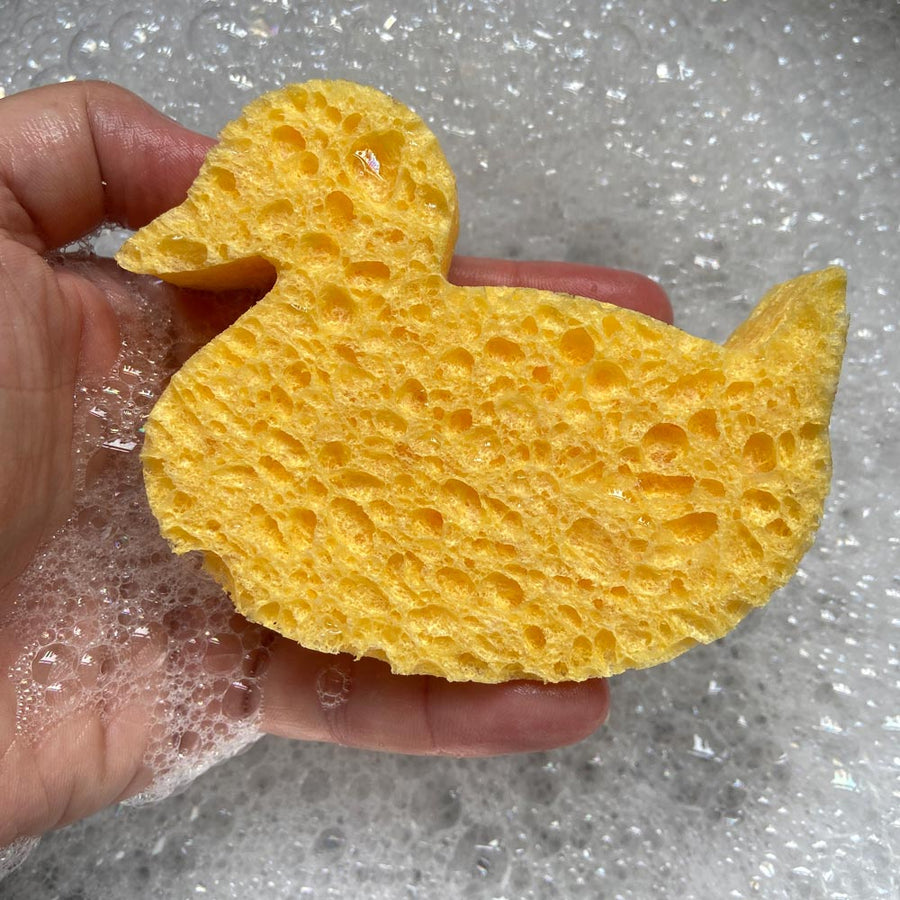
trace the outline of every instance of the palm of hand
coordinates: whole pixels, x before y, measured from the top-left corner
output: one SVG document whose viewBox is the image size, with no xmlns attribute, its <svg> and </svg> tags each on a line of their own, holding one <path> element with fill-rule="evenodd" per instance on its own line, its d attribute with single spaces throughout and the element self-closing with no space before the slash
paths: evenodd
<svg viewBox="0 0 900 900">
<path fill-rule="evenodd" d="M 137 429 L 167 372 L 181 360 L 172 358 L 173 340 L 182 343 L 181 356 L 209 338 L 235 307 L 226 300 L 208 322 L 186 317 L 176 292 L 151 286 L 130 294 L 112 266 L 101 261 L 61 260 L 51 266 L 35 251 L 7 240 L 0 252 L 14 263 L 0 277 L 0 313 L 7 325 L 0 348 L 6 367 L 0 388 L 10 452 L 3 454 L 7 528 L 3 532 L 5 626 L 0 632 L 0 667 L 7 670 L 0 723 L 9 750 L 3 767 L 18 772 L 18 816 L 28 830 L 41 830 L 42 821 L 62 823 L 142 789 L 153 778 L 159 795 L 246 743 L 256 735 L 257 678 L 262 674 L 274 636 L 233 615 L 229 602 L 194 569 L 178 565 L 159 538 L 141 494 L 139 462 L 135 453 Z M 57 780 L 75 764 L 93 771 L 64 787 Z M 19 577 L 11 579 L 37 551 L 35 562 Z M 85 546 L 92 548 L 88 566 L 78 559 Z M 50 551 L 37 549 L 56 531 Z"/>
<path fill-rule="evenodd" d="M 207 340 L 242 310 L 242 301 L 188 301 L 170 289 L 126 282 L 110 263 L 46 259 L 46 255 L 110 220 L 136 228 L 181 200 L 211 142 L 165 119 L 131 94 L 110 85 L 73 83 L 40 89 L 0 101 L 0 464 L 0 844 L 78 819 L 140 790 L 172 764 L 189 774 L 261 732 L 408 753 L 475 755 L 543 749 L 579 740 L 606 717 L 607 694 L 604 682 L 562 685 L 452 683 L 424 676 L 397 677 L 380 662 L 313 653 L 243 621 L 213 585 L 167 552 L 144 502 L 136 453 L 99 452 L 105 436 L 91 427 L 90 406 L 105 378 L 123 380 L 136 351 L 154 377 L 131 414 L 135 431 L 162 381 L 190 350 Z M 668 303 L 658 287 L 638 276 L 590 267 L 458 260 L 450 276 L 459 284 L 515 284 L 593 296 L 668 318 Z M 184 710 L 200 707 L 212 742 L 206 749 L 197 730 L 184 726 Z M 140 535 L 123 550 L 112 531 Z M 52 690 L 59 670 L 67 672 L 58 691 Z M 72 589 L 72 565 L 84 576 Z"/>
<path fill-rule="evenodd" d="M 36 251 L 8 237 L 0 243 L 0 407 L 4 428 L 4 451 L 0 461 L 0 518 L 6 525 L 0 539 L 1 578 L 4 583 L 22 569 L 42 541 L 66 517 L 72 498 L 71 465 L 72 399 L 81 353 L 81 336 L 88 305 L 97 289 L 79 277 L 55 272 Z M 109 355 L 112 347 L 96 347 L 97 353 Z"/>
</svg>

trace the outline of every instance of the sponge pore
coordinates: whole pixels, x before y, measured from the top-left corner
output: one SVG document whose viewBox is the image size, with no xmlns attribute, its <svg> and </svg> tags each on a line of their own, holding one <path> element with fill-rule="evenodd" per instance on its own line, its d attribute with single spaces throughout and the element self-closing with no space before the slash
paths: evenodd
<svg viewBox="0 0 900 900">
<path fill-rule="evenodd" d="M 120 252 L 121 265 L 180 284 L 208 289 L 275 285 L 259 303 L 198 353 L 175 375 L 148 419 L 143 457 L 148 498 L 164 534 L 177 552 L 198 551 L 242 613 L 313 649 L 384 658 L 397 673 L 428 673 L 454 680 L 579 680 L 659 663 L 725 634 L 791 576 L 814 537 L 830 482 L 828 423 L 845 343 L 844 273 L 834 267 L 775 287 L 723 347 L 638 314 L 581 298 L 523 289 L 454 287 L 445 281 L 458 223 L 454 179 L 433 135 L 414 113 L 371 88 L 340 82 L 310 82 L 261 97 L 223 131 L 184 203 L 141 230 Z"/>
</svg>

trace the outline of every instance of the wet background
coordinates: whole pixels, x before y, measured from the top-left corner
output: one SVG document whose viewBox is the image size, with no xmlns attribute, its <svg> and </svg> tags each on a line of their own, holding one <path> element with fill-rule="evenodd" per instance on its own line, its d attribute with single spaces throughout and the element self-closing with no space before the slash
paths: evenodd
<svg viewBox="0 0 900 900">
<path fill-rule="evenodd" d="M 121 82 L 190 127 L 213 134 L 258 92 L 310 77 L 342 77 L 372 83 L 416 109 L 434 128 L 459 178 L 462 253 L 574 260 L 636 269 L 657 278 L 673 298 L 677 325 L 704 337 L 723 339 L 770 284 L 833 262 L 848 267 L 851 322 L 848 351 L 833 421 L 835 480 L 822 530 L 795 580 L 728 638 L 653 670 L 621 675 L 612 682 L 613 710 L 608 727 L 575 747 L 543 754 L 479 761 L 414 759 L 270 739 L 253 742 L 253 720 L 227 715 L 233 673 L 224 672 L 221 704 L 180 729 L 185 738 L 161 794 L 249 741 L 249 750 L 212 768 L 177 795 L 142 807 L 120 807 L 46 837 L 0 886 L 2 897 L 220 897 L 835 898 L 896 897 L 900 824 L 900 659 L 900 464 L 897 248 L 900 237 L 900 4 L 893 2 L 574 2 L 203 2 L 0 2 L 0 91 L 9 94 L 64 78 L 103 78 Z M 194 591 L 193 634 L 228 626 L 204 599 L 205 581 L 162 555 L 139 494 L 122 492 L 137 455 L 128 449 L 165 370 L 184 350 L 164 343 L 175 315 L 143 284 L 117 301 L 132 311 L 129 349 L 105 384 L 79 396 L 84 444 L 116 455 L 80 502 L 81 520 L 43 558 L 78 580 L 67 560 L 89 552 L 108 574 L 107 594 L 128 600 L 129 618 L 117 622 L 132 642 L 168 611 L 174 584 Z M 190 697 L 191 660 L 180 659 L 171 679 Z M 110 253 L 121 234 L 100 235 L 98 251 Z"/>
</svg>

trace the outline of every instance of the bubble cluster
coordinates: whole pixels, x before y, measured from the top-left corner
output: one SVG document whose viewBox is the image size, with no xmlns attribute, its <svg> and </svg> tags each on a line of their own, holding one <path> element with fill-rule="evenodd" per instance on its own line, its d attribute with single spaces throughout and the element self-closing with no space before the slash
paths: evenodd
<svg viewBox="0 0 900 900">
<path fill-rule="evenodd" d="M 177 559 L 162 538 L 145 499 L 139 454 L 144 420 L 170 373 L 202 337 L 175 293 L 144 280 L 130 279 L 110 294 L 122 326 L 122 350 L 109 372 L 99 380 L 79 385 L 75 399 L 74 456 L 75 498 L 71 516 L 15 583 L 16 594 L 4 626 L 20 636 L 21 650 L 7 673 L 16 691 L 16 739 L 39 743 L 59 724 L 77 717 L 98 717 L 105 727 L 128 706 L 136 711 L 146 748 L 143 757 L 145 787 L 132 803 L 167 797 L 217 761 L 230 756 L 256 738 L 260 696 L 258 682 L 267 665 L 271 634 L 244 621 L 194 558 Z M 89 275 L 102 263 L 60 258 L 56 263 Z"/>
</svg>

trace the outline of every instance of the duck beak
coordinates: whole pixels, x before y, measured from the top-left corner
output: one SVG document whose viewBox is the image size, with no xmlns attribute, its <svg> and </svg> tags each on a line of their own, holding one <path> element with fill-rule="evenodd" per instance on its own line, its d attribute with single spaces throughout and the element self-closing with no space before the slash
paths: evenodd
<svg viewBox="0 0 900 900">
<path fill-rule="evenodd" d="M 214 239 L 216 198 L 209 196 L 201 206 L 191 196 L 180 205 L 170 210 L 142 230 L 152 239 L 148 245 L 153 247 L 152 259 L 145 260 L 142 247 L 149 246 L 129 239 L 116 256 L 121 266 L 133 272 L 153 275 L 181 287 L 216 291 L 237 289 L 268 290 L 275 283 L 276 272 L 272 263 L 260 256 L 241 253 L 231 241 L 218 242 Z M 227 202 L 222 198 L 221 209 L 227 209 Z"/>
</svg>

